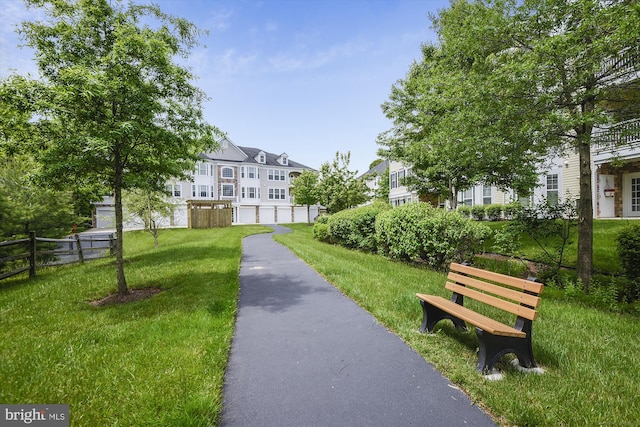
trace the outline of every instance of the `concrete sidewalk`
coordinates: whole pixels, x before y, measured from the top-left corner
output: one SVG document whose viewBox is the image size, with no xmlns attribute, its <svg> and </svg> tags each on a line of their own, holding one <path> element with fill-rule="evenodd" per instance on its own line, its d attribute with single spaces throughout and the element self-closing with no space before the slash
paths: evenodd
<svg viewBox="0 0 640 427">
<path fill-rule="evenodd" d="M 274 241 L 269 233 L 245 237 L 240 275 L 240 296 L 236 327 L 224 388 L 222 426 L 494 426 L 493 421 L 420 356 L 395 335 L 383 327 L 368 313 L 346 297 L 286 248 Z M 288 232 L 287 228 L 275 226 L 275 233 Z"/>
</svg>

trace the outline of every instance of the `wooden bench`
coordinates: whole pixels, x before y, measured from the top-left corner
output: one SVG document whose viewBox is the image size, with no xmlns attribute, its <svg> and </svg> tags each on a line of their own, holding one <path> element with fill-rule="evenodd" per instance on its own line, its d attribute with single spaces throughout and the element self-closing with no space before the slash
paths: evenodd
<svg viewBox="0 0 640 427">
<path fill-rule="evenodd" d="M 452 262 L 445 287 L 453 292 L 451 301 L 436 295 L 417 294 L 423 309 L 423 320 L 420 331 L 432 333 L 434 327 L 440 320 L 447 319 L 451 320 L 457 328 L 467 329 L 465 322 L 475 326 L 479 344 L 479 353 L 476 368 L 483 373 L 489 373 L 497 361 L 506 353 L 515 353 L 521 366 L 529 368 L 536 367 L 531 344 L 532 323 L 537 317 L 536 308 L 539 304 L 544 285 L 533 281 L 496 273 Z M 516 315 L 515 325 L 511 327 L 463 306 L 464 296 Z"/>
</svg>

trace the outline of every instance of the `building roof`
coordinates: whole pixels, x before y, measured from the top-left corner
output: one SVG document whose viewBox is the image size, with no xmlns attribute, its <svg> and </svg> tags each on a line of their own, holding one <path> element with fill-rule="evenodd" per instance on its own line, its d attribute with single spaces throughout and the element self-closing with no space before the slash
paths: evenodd
<svg viewBox="0 0 640 427">
<path fill-rule="evenodd" d="M 294 168 L 313 169 L 309 167 L 300 163 L 294 161 L 288 158 L 288 165 L 283 165 L 276 160 L 284 155 L 289 156 L 285 153 L 279 154 L 270 153 L 262 149 L 242 146 L 238 146 L 242 151 L 246 153 L 248 157 L 245 161 L 247 163 L 258 163 L 255 159 L 261 151 L 266 154 L 266 161 L 265 165 L 272 166 L 277 166 L 279 167 L 286 166 Z"/>
<path fill-rule="evenodd" d="M 271 153 L 259 148 L 240 146 L 235 144 L 227 138 L 223 138 L 220 142 L 220 148 L 217 152 L 201 153 L 200 157 L 206 159 L 227 161 L 232 162 L 262 164 L 268 166 L 298 168 L 303 169 L 314 170 L 314 169 L 290 159 L 287 153 L 277 154 Z M 259 163 L 256 159 L 260 153 L 265 153 L 266 163 Z M 284 165 L 277 161 L 283 157 L 287 157 L 287 164 Z"/>
<path fill-rule="evenodd" d="M 388 160 L 384 160 L 361 175 L 361 177 L 366 177 L 370 175 L 376 174 L 378 176 L 382 175 L 386 170 L 389 166 L 389 162 Z"/>
</svg>

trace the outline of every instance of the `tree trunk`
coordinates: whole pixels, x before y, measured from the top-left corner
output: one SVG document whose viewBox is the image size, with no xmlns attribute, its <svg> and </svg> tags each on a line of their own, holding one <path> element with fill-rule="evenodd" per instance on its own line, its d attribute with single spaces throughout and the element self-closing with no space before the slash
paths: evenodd
<svg viewBox="0 0 640 427">
<path fill-rule="evenodd" d="M 449 187 L 449 197 L 448 195 L 450 206 L 450 210 L 456 210 L 457 208 L 457 190 L 456 186 L 451 183 L 451 181 L 450 180 Z"/>
<path fill-rule="evenodd" d="M 115 163 L 115 183 L 114 187 L 115 209 L 116 231 L 116 268 L 118 291 L 119 295 L 127 295 L 129 291 L 126 281 L 124 270 L 123 241 L 123 218 L 122 195 L 123 170 L 119 151 L 116 148 Z"/>
<path fill-rule="evenodd" d="M 579 183 L 578 224 L 578 248 L 577 271 L 578 278 L 582 281 L 584 291 L 588 294 L 592 277 L 593 263 L 593 210 L 592 187 L 591 158 L 591 149 L 590 144 L 591 126 L 586 126 L 577 135 L 578 139 L 579 165 Z"/>
</svg>

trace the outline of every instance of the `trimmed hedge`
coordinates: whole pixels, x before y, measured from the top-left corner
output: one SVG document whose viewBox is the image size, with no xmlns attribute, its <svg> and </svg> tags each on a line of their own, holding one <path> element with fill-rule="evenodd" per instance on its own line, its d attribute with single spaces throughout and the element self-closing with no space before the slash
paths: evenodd
<svg viewBox="0 0 640 427">
<path fill-rule="evenodd" d="M 382 213 L 378 217 L 376 223 L 376 239 L 378 243 L 378 252 L 383 255 L 400 260 L 424 262 L 432 268 L 443 270 L 453 261 L 460 262 L 471 261 L 475 253 L 479 253 L 482 243 L 492 232 L 486 227 L 462 216 L 458 213 L 432 207 L 422 203 L 404 205 Z"/>
<path fill-rule="evenodd" d="M 370 205 L 341 211 L 334 214 L 329 218 L 328 222 L 330 237 L 333 242 L 349 248 L 375 252 L 377 248 L 375 237 L 375 223 L 377 215 L 381 212 L 391 209 L 389 203 L 377 202 Z"/>
</svg>

